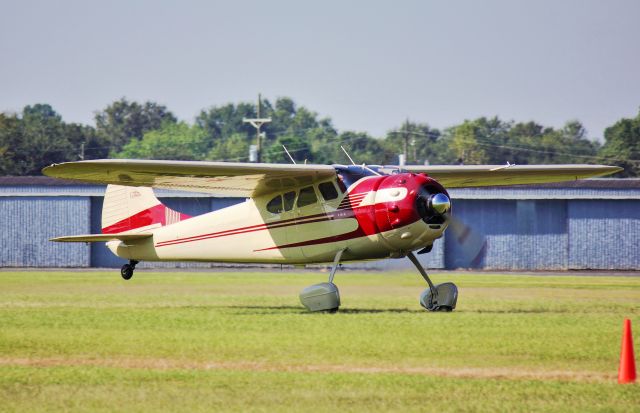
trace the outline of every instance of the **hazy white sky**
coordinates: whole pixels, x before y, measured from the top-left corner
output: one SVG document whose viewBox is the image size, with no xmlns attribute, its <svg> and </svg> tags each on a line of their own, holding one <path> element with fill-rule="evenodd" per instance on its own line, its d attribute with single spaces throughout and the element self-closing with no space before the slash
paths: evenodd
<svg viewBox="0 0 640 413">
<path fill-rule="evenodd" d="M 19 111 L 26 104 L 49 102 L 67 121 L 93 123 L 93 112 L 123 96 L 135 100 L 153 100 L 167 105 L 178 117 L 191 122 L 201 109 L 224 103 L 255 100 L 258 91 L 269 99 L 288 95 L 298 103 L 333 119 L 337 129 L 366 131 L 379 137 L 408 118 L 443 128 L 469 118 L 497 115 L 507 120 L 534 121 L 557 127 L 574 118 L 583 122 L 594 139 L 602 136 L 603 129 L 622 117 L 636 116 L 640 107 L 640 1 L 533 0 L 473 1 L 204 1 L 36 1 L 0 0 L 0 111 Z"/>
</svg>

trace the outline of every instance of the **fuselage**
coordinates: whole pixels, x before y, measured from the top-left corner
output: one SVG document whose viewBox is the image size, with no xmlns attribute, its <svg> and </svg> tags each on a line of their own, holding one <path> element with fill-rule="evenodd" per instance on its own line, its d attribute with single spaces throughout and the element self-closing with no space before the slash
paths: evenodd
<svg viewBox="0 0 640 413">
<path fill-rule="evenodd" d="M 106 244 L 116 255 L 127 259 L 151 261 L 195 261 L 302 264 L 332 261 L 338 251 L 343 250 L 342 261 L 362 260 L 404 256 L 407 252 L 433 245 L 434 240 L 441 237 L 448 224 L 448 215 L 435 216 L 426 210 L 428 195 L 447 192 L 437 182 L 423 174 L 402 173 L 380 176 L 368 173 L 355 174 L 345 168 L 335 179 L 305 184 L 252 198 L 233 206 L 166 225 L 144 230 L 154 232 L 152 237 L 136 241 L 112 241 Z"/>
</svg>

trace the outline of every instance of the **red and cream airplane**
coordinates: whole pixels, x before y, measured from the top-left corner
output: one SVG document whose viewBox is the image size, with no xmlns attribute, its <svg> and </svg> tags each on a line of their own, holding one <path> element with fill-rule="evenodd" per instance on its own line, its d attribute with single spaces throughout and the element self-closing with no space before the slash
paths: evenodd
<svg viewBox="0 0 640 413">
<path fill-rule="evenodd" d="M 340 304 L 339 292 L 333 280 L 338 265 L 345 261 L 409 257 L 429 285 L 420 298 L 421 306 L 430 311 L 452 311 L 456 306 L 458 291 L 453 283 L 433 284 L 412 251 L 429 252 L 435 240 L 441 237 L 451 221 L 451 202 L 445 186 L 451 188 L 555 182 L 607 175 L 619 171 L 618 167 L 595 165 L 526 165 L 416 166 L 298 165 L 113 159 L 75 162 L 51 165 L 43 170 L 44 175 L 107 185 L 102 216 L 102 234 L 66 236 L 52 239 L 61 242 L 104 242 L 113 253 L 130 261 L 121 268 L 121 276 L 130 280 L 138 261 L 201 261 L 218 262 L 304 264 L 333 262 L 328 282 L 307 287 L 300 294 L 301 303 L 311 311 L 337 310 Z M 164 188 L 213 194 L 219 196 L 247 198 L 246 202 L 198 216 L 192 217 L 166 207 L 154 195 L 152 188 Z"/>
</svg>

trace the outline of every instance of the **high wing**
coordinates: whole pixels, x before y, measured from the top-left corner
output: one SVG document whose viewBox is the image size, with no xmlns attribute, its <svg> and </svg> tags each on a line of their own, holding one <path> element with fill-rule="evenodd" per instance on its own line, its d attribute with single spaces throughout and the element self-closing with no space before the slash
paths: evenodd
<svg viewBox="0 0 640 413">
<path fill-rule="evenodd" d="M 426 173 L 447 188 L 465 187 L 498 186 L 521 184 L 534 184 L 567 181 L 607 175 L 621 171 L 623 169 L 615 166 L 566 164 L 562 165 L 459 165 L 451 166 L 447 165 L 425 166 L 406 166 L 401 169 L 416 173 Z"/>
<path fill-rule="evenodd" d="M 332 166 L 320 165 L 266 164 L 187 161 L 141 160 L 107 159 L 54 164 L 42 170 L 45 175 L 60 178 L 94 183 L 161 188 L 208 193 L 221 196 L 236 197 L 251 197 L 292 187 L 310 184 L 319 180 L 335 177 L 337 172 Z"/>
<path fill-rule="evenodd" d="M 153 234 L 143 233 L 139 233 L 137 234 L 94 234 L 82 235 L 66 236 L 58 237 L 50 239 L 50 241 L 61 242 L 105 242 L 115 240 L 125 241 L 138 240 L 151 237 Z"/>
<path fill-rule="evenodd" d="M 253 197 L 267 193 L 305 185 L 325 179 L 335 177 L 336 171 L 332 165 L 300 165 L 183 161 L 106 159 L 56 164 L 44 168 L 43 173 L 48 176 L 94 183 L 152 187 L 208 193 L 220 196 L 237 197 Z M 607 175 L 623 170 L 619 167 L 600 165 L 466 165 L 404 166 L 403 170 L 418 173 L 424 172 L 448 188 L 528 184 L 566 181 Z M 397 171 L 399 167 L 382 167 L 381 170 Z"/>
</svg>

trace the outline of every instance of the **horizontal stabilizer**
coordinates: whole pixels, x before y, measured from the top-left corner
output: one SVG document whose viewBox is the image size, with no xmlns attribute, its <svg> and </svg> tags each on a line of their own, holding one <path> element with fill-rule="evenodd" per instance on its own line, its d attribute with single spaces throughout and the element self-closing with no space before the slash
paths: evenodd
<svg viewBox="0 0 640 413">
<path fill-rule="evenodd" d="M 50 239 L 50 241 L 59 242 L 105 242 L 115 240 L 126 241 L 139 240 L 151 237 L 153 234 L 144 233 L 142 234 L 92 234 L 84 235 L 66 236 L 58 237 Z"/>
</svg>

